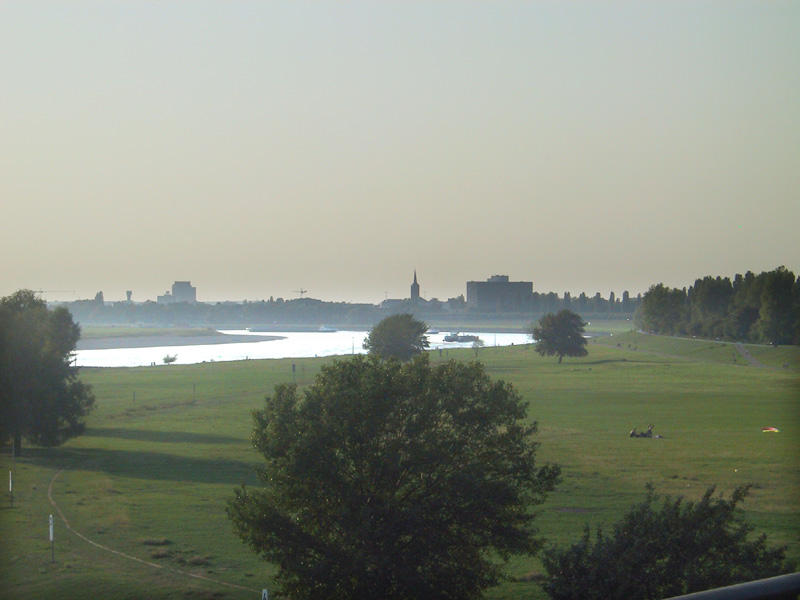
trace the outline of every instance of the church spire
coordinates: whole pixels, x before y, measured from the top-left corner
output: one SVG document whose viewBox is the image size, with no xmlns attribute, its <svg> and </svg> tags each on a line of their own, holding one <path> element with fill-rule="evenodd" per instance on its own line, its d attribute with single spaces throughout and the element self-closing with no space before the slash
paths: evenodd
<svg viewBox="0 0 800 600">
<path fill-rule="evenodd" d="M 413 282 L 411 286 L 411 301 L 419 300 L 420 296 L 419 291 L 420 287 L 417 281 L 417 274 L 415 269 L 414 271 L 414 278 Z"/>
</svg>

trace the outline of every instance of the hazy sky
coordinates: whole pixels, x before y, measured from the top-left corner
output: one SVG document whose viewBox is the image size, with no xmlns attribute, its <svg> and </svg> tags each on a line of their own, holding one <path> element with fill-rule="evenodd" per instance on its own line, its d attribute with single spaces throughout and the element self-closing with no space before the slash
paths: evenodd
<svg viewBox="0 0 800 600">
<path fill-rule="evenodd" d="M 102 289 L 106 299 L 154 299 L 178 280 L 191 280 L 201 301 L 299 297 L 297 289 L 322 300 L 378 302 L 407 296 L 415 268 L 425 298 L 464 295 L 466 282 L 500 274 L 532 282 L 537 292 L 637 293 L 658 282 L 682 288 L 702 276 L 768 271 L 782 264 L 800 275 L 800 2 L 91 2 L 31 2 L 0 3 L 0 201 L 2 208 L 0 296 L 22 288 L 75 291 L 43 294 L 47 300 L 89 298 Z"/>
</svg>

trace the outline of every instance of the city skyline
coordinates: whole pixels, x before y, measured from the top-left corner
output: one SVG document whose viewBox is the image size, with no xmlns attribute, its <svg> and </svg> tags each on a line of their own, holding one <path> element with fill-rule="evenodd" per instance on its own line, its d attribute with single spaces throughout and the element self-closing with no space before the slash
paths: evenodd
<svg viewBox="0 0 800 600">
<path fill-rule="evenodd" d="M 93 294 L 85 297 L 78 297 L 76 290 L 33 290 L 49 302 L 70 302 L 76 300 L 87 300 L 101 298 L 108 302 L 119 302 L 124 301 L 136 303 L 154 302 L 161 303 L 190 302 L 208 303 L 227 302 L 238 302 L 276 300 L 287 301 L 301 299 L 311 299 L 326 302 L 341 302 L 357 304 L 370 304 L 379 305 L 384 301 L 397 301 L 415 300 L 415 287 L 417 300 L 446 302 L 460 297 L 466 301 L 470 293 L 469 289 L 471 284 L 482 284 L 486 281 L 504 280 L 514 285 L 521 283 L 533 283 L 514 280 L 505 275 L 494 274 L 484 280 L 464 282 L 465 290 L 459 294 L 443 297 L 425 295 L 417 281 L 417 274 L 415 269 L 409 292 L 395 296 L 390 296 L 388 291 L 384 293 L 384 298 L 376 301 L 353 301 L 338 299 L 316 297 L 303 287 L 292 291 L 293 295 L 288 297 L 270 295 L 266 297 L 244 298 L 206 298 L 194 299 L 198 288 L 189 281 L 174 281 L 171 288 L 154 297 L 135 297 L 135 290 L 126 290 L 123 294 L 124 298 L 108 297 L 102 289 Z M 560 298 L 570 297 L 576 299 L 583 295 L 590 299 L 598 294 L 606 301 L 613 295 L 616 301 L 621 301 L 626 291 L 630 298 L 642 297 L 647 290 L 633 291 L 626 289 L 619 291 L 611 289 L 607 292 L 582 290 L 575 292 L 568 290 L 561 292 L 553 290 L 541 290 L 533 288 L 533 293 L 544 295 L 554 293 Z M 735 275 L 711 276 L 722 277 L 734 281 Z M 676 287 L 684 290 L 692 287 L 692 284 Z M 176 286 L 183 288 L 180 295 L 175 293 Z M 744 275 L 746 271 L 738 274 Z"/>
<path fill-rule="evenodd" d="M 82 3 L 5 3 L 0 6 L 0 196 L 4 202 L 0 296 L 25 288 L 43 291 L 47 300 L 85 299 L 102 290 L 107 300 L 155 300 L 175 281 L 192 281 L 202 302 L 300 297 L 378 304 L 386 298 L 406 298 L 416 268 L 422 297 L 445 299 L 466 294 L 466 282 L 499 274 L 531 282 L 536 292 L 636 295 L 659 283 L 683 289 L 701 277 L 800 268 L 800 3 L 735 1 L 694 3 L 444 3 Z"/>
</svg>

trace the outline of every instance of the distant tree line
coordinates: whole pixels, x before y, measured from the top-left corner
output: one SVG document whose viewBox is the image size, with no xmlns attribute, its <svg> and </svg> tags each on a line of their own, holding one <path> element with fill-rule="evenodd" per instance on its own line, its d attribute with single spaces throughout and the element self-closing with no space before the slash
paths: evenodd
<svg viewBox="0 0 800 600">
<path fill-rule="evenodd" d="M 548 313 L 567 309 L 592 318 L 632 318 L 643 296 L 633 297 L 626 291 L 619 298 L 612 291 L 607 299 L 598 292 L 592 296 L 583 293 L 574 297 L 568 292 L 563 294 L 534 292 L 529 307 L 522 313 L 485 313 L 468 308 L 462 297 L 445 301 L 406 300 L 387 307 L 382 305 L 324 301 L 311 298 L 285 300 L 281 298 L 250 302 L 188 303 L 184 302 L 161 304 L 151 301 L 141 303 L 105 302 L 100 292 L 94 299 L 74 301 L 64 304 L 78 323 L 95 324 L 174 326 L 242 327 L 279 324 L 298 324 L 364 327 L 369 328 L 390 314 L 407 313 L 428 321 L 446 321 L 448 317 L 461 318 L 518 318 L 526 322 Z"/>
<path fill-rule="evenodd" d="M 658 333 L 685 335 L 757 343 L 784 344 L 800 344 L 800 279 L 783 266 L 757 275 L 749 271 L 743 275 L 737 274 L 733 279 L 707 276 L 696 280 L 694 285 L 688 289 L 670 288 L 662 284 L 654 285 L 644 294 L 636 320 L 644 330 Z"/>
<path fill-rule="evenodd" d="M 564 309 L 573 311 L 582 315 L 599 315 L 614 318 L 621 316 L 632 316 L 640 305 L 642 298 L 641 294 L 632 298 L 627 290 L 618 298 L 612 290 L 607 298 L 603 298 L 598 291 L 592 296 L 582 293 L 574 297 L 567 291 L 561 297 L 553 292 L 547 293 L 533 293 L 531 304 L 531 313 L 540 314 L 551 312 L 556 313 Z"/>
<path fill-rule="evenodd" d="M 81 300 L 65 304 L 79 323 L 131 325 L 175 326 L 242 327 L 279 324 L 369 325 L 379 320 L 380 311 L 378 306 L 366 304 L 352 304 L 341 302 L 327 302 L 309 298 L 286 300 L 280 298 L 253 302 L 188 303 L 184 302 L 161 304 L 151 301 L 141 303 L 109 302 L 94 300 Z"/>
<path fill-rule="evenodd" d="M 388 315 L 406 313 L 417 318 L 444 324 L 450 319 L 491 318 L 534 320 L 545 314 L 569 310 L 591 319 L 636 318 L 638 325 L 647 331 L 759 343 L 800 344 L 800 281 L 783 266 L 769 272 L 737 274 L 734 278 L 706 276 L 687 289 L 670 288 L 661 283 L 651 286 L 647 292 L 633 297 L 626 290 L 619 298 L 612 291 L 606 299 L 599 293 L 578 295 L 534 292 L 525 311 L 517 313 L 481 312 L 467 307 L 462 297 L 446 301 L 405 300 L 391 306 L 330 302 L 309 298 L 286 300 L 279 298 L 253 302 L 185 303 L 160 304 L 150 301 L 142 303 L 104 302 L 101 293 L 94 300 L 80 300 L 65 304 L 77 322 L 87 324 L 228 327 L 232 328 L 292 324 L 369 328 Z"/>
</svg>

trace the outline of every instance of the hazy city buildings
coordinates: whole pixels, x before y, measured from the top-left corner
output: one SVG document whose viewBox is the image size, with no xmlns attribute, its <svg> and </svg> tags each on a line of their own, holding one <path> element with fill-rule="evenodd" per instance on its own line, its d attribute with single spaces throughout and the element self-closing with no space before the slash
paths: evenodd
<svg viewBox="0 0 800 600">
<path fill-rule="evenodd" d="M 482 312 L 515 312 L 524 311 L 530 308 L 533 295 L 532 282 L 512 282 L 507 275 L 494 275 L 486 281 L 473 281 L 467 282 L 467 307 Z"/>
<path fill-rule="evenodd" d="M 175 281 L 173 284 L 171 293 L 168 291 L 163 295 L 157 297 L 157 303 L 161 304 L 180 303 L 178 302 L 196 303 L 196 287 L 192 286 L 189 281 Z"/>
</svg>

